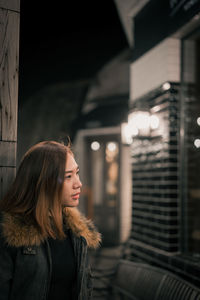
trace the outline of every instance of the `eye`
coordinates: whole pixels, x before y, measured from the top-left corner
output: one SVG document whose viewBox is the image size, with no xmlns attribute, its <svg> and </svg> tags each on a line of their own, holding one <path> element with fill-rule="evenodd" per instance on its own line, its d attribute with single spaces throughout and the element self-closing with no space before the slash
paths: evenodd
<svg viewBox="0 0 200 300">
<path fill-rule="evenodd" d="M 71 175 L 67 175 L 66 177 L 65 175 L 65 179 L 70 179 L 71 177 Z"/>
</svg>

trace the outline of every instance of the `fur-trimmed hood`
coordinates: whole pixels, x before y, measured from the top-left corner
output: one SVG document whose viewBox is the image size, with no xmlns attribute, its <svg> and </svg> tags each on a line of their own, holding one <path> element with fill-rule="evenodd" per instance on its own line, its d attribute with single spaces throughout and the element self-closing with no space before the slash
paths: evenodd
<svg viewBox="0 0 200 300">
<path fill-rule="evenodd" d="M 5 239 L 6 243 L 10 246 L 14 247 L 29 246 L 39 246 L 45 239 L 34 225 L 27 223 L 20 217 L 13 216 L 5 212 L 2 217 L 2 234 Z M 64 214 L 64 221 L 66 227 L 71 229 L 74 235 L 80 237 L 84 237 L 87 243 L 88 247 L 93 248 L 97 248 L 101 241 L 101 235 L 96 230 L 92 222 L 84 217 L 76 208 L 65 208 L 63 212 Z"/>
</svg>

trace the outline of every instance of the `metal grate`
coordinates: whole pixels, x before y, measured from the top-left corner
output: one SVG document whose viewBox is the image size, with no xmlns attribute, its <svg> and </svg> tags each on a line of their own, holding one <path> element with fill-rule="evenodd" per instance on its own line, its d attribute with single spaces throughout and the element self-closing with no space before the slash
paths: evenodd
<svg viewBox="0 0 200 300">
<path fill-rule="evenodd" d="M 183 280 L 179 277 L 160 268 L 155 267 L 142 263 L 136 262 L 132 262 L 125 260 L 120 260 L 117 270 L 114 277 L 112 281 L 112 293 L 108 299 L 114 299 L 112 300 L 121 299 L 152 300 L 200 300 L 200 290 L 194 286 Z M 122 295 L 119 299 L 118 295 Z"/>
<path fill-rule="evenodd" d="M 160 127 L 156 130 L 152 130 L 148 136 L 139 136 L 135 138 L 131 146 L 132 168 L 132 189 L 133 193 L 132 216 L 132 227 L 131 238 L 140 241 L 157 248 L 170 252 L 178 252 L 178 200 L 179 196 L 178 191 L 179 182 L 178 175 L 178 159 L 179 155 L 178 151 L 179 143 L 179 91 L 177 86 L 168 92 L 163 92 L 152 97 L 141 99 L 135 102 L 134 106 L 134 110 L 140 110 L 145 108 L 158 117 L 160 121 Z"/>
<path fill-rule="evenodd" d="M 171 277 L 168 275 L 167 274 L 165 281 L 164 281 L 159 293 L 157 297 L 158 300 L 160 299 L 165 300 L 193 300 L 191 299 L 195 300 L 200 299 L 200 295 L 199 291 L 195 290 L 194 288 L 190 286 L 185 284 L 185 283 L 180 281 L 175 278 Z"/>
<path fill-rule="evenodd" d="M 151 300 L 155 299 L 156 293 L 162 279 L 162 276 L 148 269 L 142 268 L 140 264 L 136 264 L 132 262 L 121 261 L 119 264 L 118 269 L 114 283 L 115 289 L 121 293 L 134 298 L 144 300 L 146 299 Z"/>
</svg>

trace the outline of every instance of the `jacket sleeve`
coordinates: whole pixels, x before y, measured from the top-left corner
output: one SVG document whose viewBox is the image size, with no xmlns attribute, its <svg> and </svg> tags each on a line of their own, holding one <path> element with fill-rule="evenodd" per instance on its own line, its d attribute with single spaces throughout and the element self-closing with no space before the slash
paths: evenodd
<svg viewBox="0 0 200 300">
<path fill-rule="evenodd" d="M 4 239 L 0 238 L 0 300 L 8 300 L 9 298 L 10 291 L 13 274 L 14 267 L 13 254 L 12 248 L 6 245 L 4 241 Z"/>
</svg>

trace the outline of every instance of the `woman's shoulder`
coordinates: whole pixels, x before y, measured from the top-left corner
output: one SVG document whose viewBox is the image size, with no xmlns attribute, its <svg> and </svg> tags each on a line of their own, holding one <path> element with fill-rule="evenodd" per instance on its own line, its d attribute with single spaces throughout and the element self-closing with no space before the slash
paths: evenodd
<svg viewBox="0 0 200 300">
<path fill-rule="evenodd" d="M 93 222 L 85 217 L 77 208 L 71 208 L 68 207 L 63 210 L 64 215 L 64 220 L 67 227 L 71 229 L 72 233 L 79 237 L 83 236 L 86 241 L 89 248 L 98 248 L 101 242 L 101 235 L 96 228 Z"/>
<path fill-rule="evenodd" d="M 13 247 L 31 246 L 35 246 L 40 245 L 43 241 L 44 239 L 37 229 L 33 224 L 29 223 L 28 223 L 24 220 L 23 216 L 17 215 L 12 215 L 8 213 L 1 213 L 0 216 L 0 235 L 2 239 L 4 239 L 7 245 Z"/>
<path fill-rule="evenodd" d="M 12 258 L 13 259 L 15 258 L 16 254 L 16 248 L 11 246 L 11 245 L 8 244 L 5 236 L 4 236 L 2 224 L 3 220 L 3 215 L 4 214 L 0 213 L 0 260 L 5 259 L 8 257 Z"/>
</svg>

